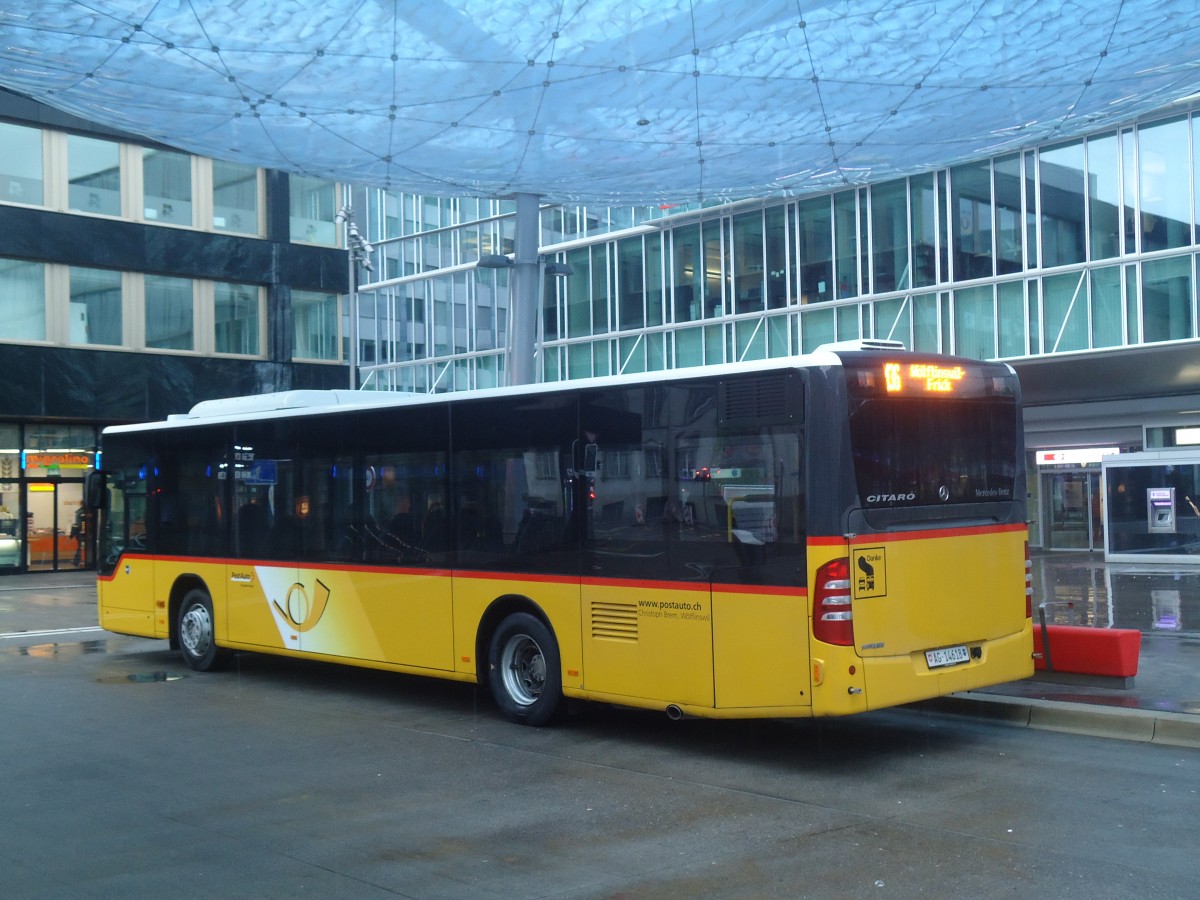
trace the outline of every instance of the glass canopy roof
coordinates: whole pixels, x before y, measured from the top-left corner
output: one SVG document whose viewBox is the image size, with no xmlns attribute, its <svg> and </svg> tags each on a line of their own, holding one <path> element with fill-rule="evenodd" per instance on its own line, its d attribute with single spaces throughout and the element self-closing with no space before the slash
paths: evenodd
<svg viewBox="0 0 1200 900">
<path fill-rule="evenodd" d="M 669 203 L 801 194 L 897 176 L 1092 131 L 1182 101 L 1200 90 L 1200 23 L 1194 0 L 743 0 L 423 0 L 419 3 L 384 0 L 40 0 L 0 9 L 0 85 L 89 120 L 204 155 L 337 180 L 423 193 L 490 196 L 532 191 L 548 200 L 625 204 Z"/>
</svg>

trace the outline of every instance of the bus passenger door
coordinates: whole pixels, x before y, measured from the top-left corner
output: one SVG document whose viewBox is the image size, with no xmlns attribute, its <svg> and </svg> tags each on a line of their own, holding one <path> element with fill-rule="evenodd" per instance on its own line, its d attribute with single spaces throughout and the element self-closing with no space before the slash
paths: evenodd
<svg viewBox="0 0 1200 900">
<path fill-rule="evenodd" d="M 593 455 L 595 467 L 581 472 L 579 503 L 584 519 L 581 591 L 583 619 L 584 686 L 589 692 L 641 700 L 712 707 L 714 702 L 710 578 L 712 567 L 712 550 L 697 543 L 694 518 L 685 525 L 684 508 L 672 494 L 660 446 L 604 441 L 604 433 Z"/>
</svg>

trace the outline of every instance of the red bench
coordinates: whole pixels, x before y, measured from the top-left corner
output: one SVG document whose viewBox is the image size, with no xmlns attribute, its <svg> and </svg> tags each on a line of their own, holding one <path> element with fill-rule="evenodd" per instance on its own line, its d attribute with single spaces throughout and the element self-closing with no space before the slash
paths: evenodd
<svg viewBox="0 0 1200 900">
<path fill-rule="evenodd" d="M 1035 624 L 1034 633 L 1035 668 L 1039 670 L 1066 673 L 1131 678 L 1137 674 L 1140 651 L 1141 632 L 1131 629 L 1109 629 L 1083 626 L 1051 625 L 1044 626 L 1049 647 L 1048 654 L 1043 647 L 1042 627 Z"/>
</svg>

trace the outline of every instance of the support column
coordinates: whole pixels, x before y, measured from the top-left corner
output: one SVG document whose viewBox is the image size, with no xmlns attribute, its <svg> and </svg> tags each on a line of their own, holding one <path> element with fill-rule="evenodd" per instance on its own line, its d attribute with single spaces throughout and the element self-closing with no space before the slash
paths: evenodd
<svg viewBox="0 0 1200 900">
<path fill-rule="evenodd" d="M 540 302 L 542 273 L 539 260 L 540 234 L 539 195 L 519 192 L 516 196 L 516 229 L 514 239 L 514 263 L 510 288 L 509 352 L 507 384 L 512 385 L 534 384 L 537 380 L 537 319 Z"/>
</svg>

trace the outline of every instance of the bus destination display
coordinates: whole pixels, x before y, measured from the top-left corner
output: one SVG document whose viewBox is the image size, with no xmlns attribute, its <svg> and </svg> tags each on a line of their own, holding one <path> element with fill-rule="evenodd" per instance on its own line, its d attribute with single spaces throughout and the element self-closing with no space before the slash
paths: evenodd
<svg viewBox="0 0 1200 900">
<path fill-rule="evenodd" d="M 965 377 L 967 372 L 960 366 L 947 367 L 929 363 L 916 363 L 904 364 L 897 362 L 886 362 L 883 367 L 885 387 L 888 393 L 918 392 L 935 393 L 952 393 Z"/>
</svg>

